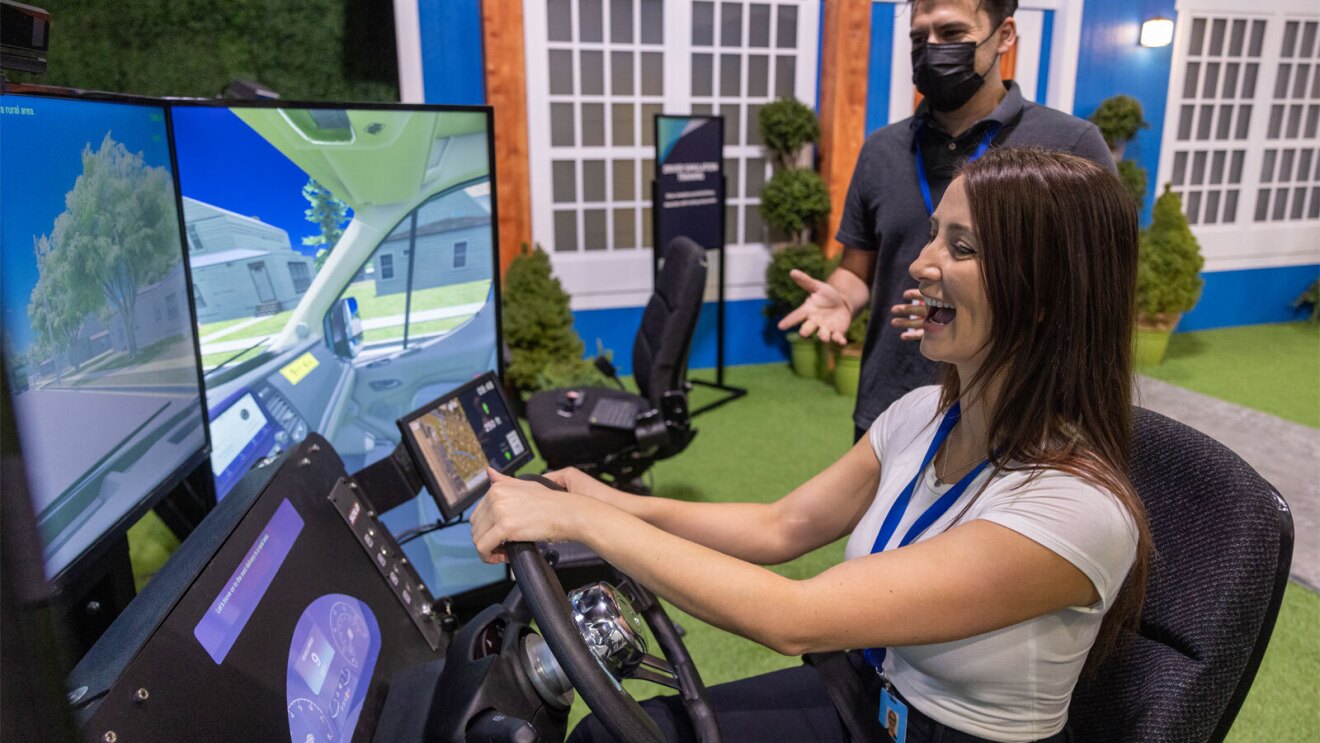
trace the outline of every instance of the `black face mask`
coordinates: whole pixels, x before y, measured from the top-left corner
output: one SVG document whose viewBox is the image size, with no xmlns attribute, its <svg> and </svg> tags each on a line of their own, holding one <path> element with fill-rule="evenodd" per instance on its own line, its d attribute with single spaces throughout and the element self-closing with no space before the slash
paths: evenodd
<svg viewBox="0 0 1320 743">
<path fill-rule="evenodd" d="M 912 48 L 913 81 L 918 90 L 936 111 L 945 112 L 959 108 L 972 98 L 985 82 L 985 77 L 975 70 L 976 49 L 996 36 L 993 32 L 983 42 L 923 43 Z"/>
</svg>

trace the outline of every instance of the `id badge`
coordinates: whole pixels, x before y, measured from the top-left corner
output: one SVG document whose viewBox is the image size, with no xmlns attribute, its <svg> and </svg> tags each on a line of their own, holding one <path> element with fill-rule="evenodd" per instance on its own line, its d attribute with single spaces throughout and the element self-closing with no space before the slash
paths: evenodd
<svg viewBox="0 0 1320 743">
<path fill-rule="evenodd" d="M 904 703 L 890 694 L 888 688 L 883 688 L 881 692 L 879 714 L 879 720 L 881 724 L 895 743 L 906 743 L 906 729 L 908 714 L 908 708 Z"/>
</svg>

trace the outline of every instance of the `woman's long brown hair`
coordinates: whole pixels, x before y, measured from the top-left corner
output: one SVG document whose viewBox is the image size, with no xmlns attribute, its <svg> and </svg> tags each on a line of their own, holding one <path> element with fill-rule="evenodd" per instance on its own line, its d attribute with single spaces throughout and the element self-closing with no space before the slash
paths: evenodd
<svg viewBox="0 0 1320 743">
<path fill-rule="evenodd" d="M 1082 157 L 1034 148 L 998 148 L 961 170 L 980 247 L 980 264 L 992 317 L 987 356 L 973 380 L 960 380 L 951 364 L 944 371 L 941 409 L 947 408 L 966 390 L 975 390 L 992 381 L 998 397 L 988 423 L 994 466 L 1061 470 L 1091 482 L 1114 495 L 1130 514 L 1138 533 L 1136 560 L 1122 590 L 1104 618 L 1087 665 L 1090 670 L 1116 647 L 1124 628 L 1136 630 L 1144 597 L 1151 545 L 1144 507 L 1130 481 L 1128 463 L 1132 425 L 1132 340 L 1138 241 L 1137 205 L 1114 175 Z"/>
</svg>

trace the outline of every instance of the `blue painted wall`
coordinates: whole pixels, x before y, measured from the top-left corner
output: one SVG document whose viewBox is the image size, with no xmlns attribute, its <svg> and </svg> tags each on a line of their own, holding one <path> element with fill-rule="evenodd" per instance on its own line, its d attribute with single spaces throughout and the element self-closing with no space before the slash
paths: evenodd
<svg viewBox="0 0 1320 743">
<path fill-rule="evenodd" d="M 1196 307 L 1184 316 L 1178 327 L 1178 332 L 1306 319 L 1306 311 L 1293 308 L 1292 303 L 1310 284 L 1320 278 L 1320 265 L 1213 272 L 1203 274 L 1204 283 L 1202 296 Z"/>
<path fill-rule="evenodd" d="M 872 2 L 871 29 L 868 65 L 868 78 L 866 94 L 866 108 L 865 131 L 867 135 L 889 123 L 889 101 L 891 88 L 893 35 L 895 19 L 893 2 Z"/>
<path fill-rule="evenodd" d="M 1084 118 L 1090 115 L 1105 98 L 1121 93 L 1137 98 L 1151 127 L 1140 132 L 1127 146 L 1124 159 L 1133 160 L 1147 170 L 1149 181 L 1148 191 L 1142 214 L 1142 224 L 1148 224 L 1155 195 L 1159 190 L 1156 183 L 1173 51 L 1173 45 L 1157 48 L 1142 48 L 1138 42 L 1141 22 L 1156 16 L 1176 19 L 1174 0 L 1105 0 L 1101 2 L 1087 2 L 1084 7 L 1073 113 Z"/>
<path fill-rule="evenodd" d="M 476 105 L 486 103 L 484 54 L 481 18 L 481 0 L 418 0 L 421 41 L 424 94 L 426 103 Z"/>
<path fill-rule="evenodd" d="M 1037 74 L 1037 90 L 1035 101 L 1044 106 L 1048 98 L 1048 88 L 1050 76 L 1050 68 L 1054 28 L 1055 10 L 1043 10 L 1042 37 Z"/>
<path fill-rule="evenodd" d="M 764 315 L 765 299 L 726 301 L 725 366 L 779 362 L 787 358 L 787 346 L 782 334 Z M 596 355 L 597 339 L 607 349 L 613 352 L 613 362 L 621 375 L 632 374 L 632 349 L 643 311 L 642 307 L 578 311 L 574 313 L 575 328 L 584 341 L 588 358 Z M 715 303 L 706 303 L 703 307 L 694 335 L 689 367 L 693 369 L 714 369 L 716 362 L 717 317 Z M 714 375 L 697 375 L 712 380 Z"/>
</svg>

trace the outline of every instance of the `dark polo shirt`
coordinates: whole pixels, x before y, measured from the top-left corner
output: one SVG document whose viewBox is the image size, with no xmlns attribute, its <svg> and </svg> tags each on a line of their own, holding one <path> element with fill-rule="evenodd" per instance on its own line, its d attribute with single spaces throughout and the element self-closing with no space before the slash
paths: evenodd
<svg viewBox="0 0 1320 743">
<path fill-rule="evenodd" d="M 1095 124 L 1025 100 L 1016 84 L 1009 81 L 1005 98 L 988 117 L 956 139 L 939 130 L 923 102 L 913 117 L 875 131 L 864 143 L 851 181 L 836 239 L 846 247 L 878 252 L 876 269 L 871 281 L 872 315 L 866 339 L 854 423 L 865 430 L 896 399 L 917 387 L 935 382 L 938 365 L 921 356 L 918 343 L 900 340 L 900 331 L 889 324 L 891 306 L 901 302 L 903 290 L 917 286 L 907 271 L 926 242 L 930 224 L 916 173 L 915 150 L 919 140 L 935 206 L 960 166 L 978 148 L 989 128 L 997 127 L 992 146 L 1037 146 L 1071 152 L 1116 170 L 1111 155 Z"/>
</svg>

